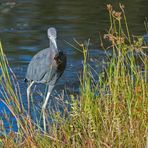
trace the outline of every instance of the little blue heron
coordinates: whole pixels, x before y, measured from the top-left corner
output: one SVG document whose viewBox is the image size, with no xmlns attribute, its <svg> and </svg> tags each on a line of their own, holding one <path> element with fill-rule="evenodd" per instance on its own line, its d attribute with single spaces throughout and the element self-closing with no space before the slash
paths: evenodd
<svg viewBox="0 0 148 148">
<path fill-rule="evenodd" d="M 42 107 L 43 117 L 44 130 L 46 130 L 45 111 L 47 104 L 48 100 L 53 89 L 58 79 L 60 78 L 64 71 L 66 66 L 66 55 L 60 50 L 58 50 L 56 41 L 57 33 L 55 28 L 52 27 L 48 29 L 47 34 L 50 41 L 50 43 L 49 48 L 44 49 L 36 54 L 29 63 L 26 75 L 26 77 L 25 81 L 30 83 L 27 89 L 28 108 L 28 115 L 30 115 L 30 94 L 31 88 L 34 83 L 43 83 L 48 85 L 48 91 L 46 96 L 45 101 Z"/>
</svg>

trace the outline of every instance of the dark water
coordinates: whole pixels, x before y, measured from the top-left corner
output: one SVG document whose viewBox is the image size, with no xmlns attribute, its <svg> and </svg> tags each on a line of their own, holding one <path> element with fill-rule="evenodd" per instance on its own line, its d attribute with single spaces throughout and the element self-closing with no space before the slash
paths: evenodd
<svg viewBox="0 0 148 148">
<path fill-rule="evenodd" d="M 2 42 L 4 50 L 8 58 L 10 65 L 17 77 L 19 82 L 24 102 L 26 102 L 26 91 L 27 86 L 23 81 L 26 72 L 27 66 L 33 55 L 42 49 L 48 47 L 48 40 L 46 30 L 51 26 L 56 27 L 58 31 L 58 47 L 63 49 L 64 52 L 66 52 L 68 61 L 66 71 L 58 82 L 55 89 L 58 93 L 66 86 L 69 92 L 73 92 L 77 91 L 78 87 L 78 72 L 81 71 L 82 65 L 82 57 L 81 53 L 74 49 L 64 41 L 74 44 L 74 38 L 81 42 L 82 42 L 90 38 L 90 51 L 91 59 L 97 58 L 97 60 L 102 61 L 105 53 L 101 50 L 99 40 L 99 32 L 103 33 L 107 32 L 109 21 L 108 15 L 106 9 L 106 4 L 111 3 L 117 8 L 119 1 L 114 0 L 110 1 L 100 0 L 74 0 L 23 0 L 0 0 L 0 39 Z M 126 11 L 129 27 L 131 28 L 131 32 L 136 35 L 143 35 L 145 32 L 144 24 L 144 20 L 148 15 L 148 0 L 132 0 L 122 3 L 126 6 Z M 0 116 L 4 108 L 4 104 L 0 103 Z M 41 104 L 43 100 L 37 99 Z"/>
</svg>

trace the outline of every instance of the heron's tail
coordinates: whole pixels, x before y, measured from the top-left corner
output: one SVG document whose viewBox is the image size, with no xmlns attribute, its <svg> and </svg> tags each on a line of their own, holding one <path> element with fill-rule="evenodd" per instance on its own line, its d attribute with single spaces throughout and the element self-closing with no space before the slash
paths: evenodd
<svg viewBox="0 0 148 148">
<path fill-rule="evenodd" d="M 27 83 L 28 81 L 27 77 L 26 79 L 25 77 L 24 82 Z"/>
</svg>

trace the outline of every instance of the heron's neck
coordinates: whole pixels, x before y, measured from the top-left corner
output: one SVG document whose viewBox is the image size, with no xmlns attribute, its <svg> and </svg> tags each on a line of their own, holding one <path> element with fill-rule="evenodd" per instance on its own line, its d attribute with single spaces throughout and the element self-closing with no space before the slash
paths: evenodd
<svg viewBox="0 0 148 148">
<path fill-rule="evenodd" d="M 50 39 L 50 48 L 55 49 L 57 49 L 57 46 L 56 39 Z"/>
</svg>

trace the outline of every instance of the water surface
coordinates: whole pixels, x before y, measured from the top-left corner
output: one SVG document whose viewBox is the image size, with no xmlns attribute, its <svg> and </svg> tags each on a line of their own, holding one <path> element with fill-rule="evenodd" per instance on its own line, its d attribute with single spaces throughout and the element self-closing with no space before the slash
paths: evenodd
<svg viewBox="0 0 148 148">
<path fill-rule="evenodd" d="M 9 61 L 11 67 L 16 75 L 20 85 L 23 100 L 26 105 L 26 91 L 27 86 L 24 82 L 25 75 L 28 64 L 34 54 L 43 49 L 49 46 L 49 42 L 47 36 L 46 30 L 52 26 L 57 28 L 58 32 L 58 47 L 62 49 L 67 55 L 67 67 L 63 75 L 60 80 L 59 80 L 55 89 L 58 92 L 60 92 L 66 87 L 68 91 L 72 93 L 78 91 L 79 82 L 78 79 L 78 75 L 82 68 L 82 54 L 76 50 L 66 43 L 67 42 L 74 44 L 74 38 L 81 42 L 82 42 L 90 38 L 90 51 L 91 59 L 97 59 L 99 65 L 94 65 L 98 69 L 104 57 L 104 51 L 101 50 L 100 46 L 99 37 L 99 33 L 104 34 L 107 30 L 109 25 L 109 20 L 108 15 L 106 9 L 106 4 L 111 3 L 117 8 L 119 2 L 114 0 L 110 1 L 98 0 L 75 0 L 77 1 L 69 0 L 26 0 L 0 0 L 0 38 L 2 42 L 4 49 Z M 134 0 L 124 2 L 124 6 L 125 5 L 128 22 L 129 27 L 134 35 L 143 35 L 145 32 L 144 24 L 144 20 L 148 15 L 148 0 Z M 36 104 L 44 102 L 38 97 L 36 100 Z M 2 103 L 0 103 L 0 114 L 4 108 Z M 44 87 L 40 86 L 38 89 L 44 90 Z"/>
</svg>

